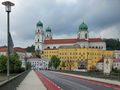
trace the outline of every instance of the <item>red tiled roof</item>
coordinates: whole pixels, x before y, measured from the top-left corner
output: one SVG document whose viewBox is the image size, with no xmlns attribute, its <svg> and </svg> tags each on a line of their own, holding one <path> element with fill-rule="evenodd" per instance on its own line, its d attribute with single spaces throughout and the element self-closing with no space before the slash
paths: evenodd
<svg viewBox="0 0 120 90">
<path fill-rule="evenodd" d="M 91 38 L 87 41 L 92 42 L 102 42 L 104 41 L 100 38 Z"/>
<path fill-rule="evenodd" d="M 120 59 L 113 59 L 113 62 L 120 62 Z"/>
<path fill-rule="evenodd" d="M 14 47 L 14 52 L 26 52 L 26 50 L 25 49 L 16 47 L 15 49 Z M 7 48 L 0 48 L 0 52 L 7 52 Z"/>
<path fill-rule="evenodd" d="M 26 52 L 26 50 L 22 48 L 16 47 L 15 49 L 14 47 L 14 52 Z"/>
<path fill-rule="evenodd" d="M 74 38 L 76 39 L 60 39 L 46 40 L 43 42 L 46 44 L 67 44 L 79 42 L 88 42 L 86 41 L 91 42 L 103 42 L 101 38 L 91 38 L 87 40 L 88 39 L 80 39 Z"/>
<path fill-rule="evenodd" d="M 7 48 L 0 48 L 0 52 L 7 52 Z"/>
</svg>

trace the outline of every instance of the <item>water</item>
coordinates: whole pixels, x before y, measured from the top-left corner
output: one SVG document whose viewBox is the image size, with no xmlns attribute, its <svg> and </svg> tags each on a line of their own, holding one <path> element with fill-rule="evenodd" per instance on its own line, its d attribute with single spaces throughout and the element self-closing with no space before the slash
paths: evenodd
<svg viewBox="0 0 120 90">
<path fill-rule="evenodd" d="M 0 73 L 0 82 L 1 82 L 7 79 L 7 75 L 3 73 Z"/>
</svg>

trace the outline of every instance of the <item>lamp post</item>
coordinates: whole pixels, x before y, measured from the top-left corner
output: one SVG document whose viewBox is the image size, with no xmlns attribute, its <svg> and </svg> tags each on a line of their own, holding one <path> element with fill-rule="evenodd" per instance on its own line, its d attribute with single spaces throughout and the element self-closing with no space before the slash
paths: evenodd
<svg viewBox="0 0 120 90">
<path fill-rule="evenodd" d="M 25 58 L 24 56 L 25 64 L 25 72 L 27 69 L 27 55 L 25 51 Z"/>
<path fill-rule="evenodd" d="M 10 45 L 9 41 L 10 43 L 9 39 L 10 35 L 9 37 L 10 26 L 9 19 L 9 15 L 11 11 L 11 6 L 15 6 L 13 5 L 15 4 L 9 1 L 2 2 L 3 5 L 5 5 L 5 7 L 7 14 L 7 48 L 8 52 L 7 50 L 8 57 L 7 64 L 7 76 L 9 81 L 9 72 L 10 74 L 9 70 L 9 66 L 10 52 L 10 47 L 9 43 Z"/>
</svg>

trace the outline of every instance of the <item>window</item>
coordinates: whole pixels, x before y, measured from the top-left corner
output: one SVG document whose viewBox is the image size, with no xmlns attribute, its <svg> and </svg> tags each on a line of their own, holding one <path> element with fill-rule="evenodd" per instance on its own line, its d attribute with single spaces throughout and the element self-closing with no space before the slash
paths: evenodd
<svg viewBox="0 0 120 90">
<path fill-rule="evenodd" d="M 85 37 L 87 40 L 87 34 L 86 32 Z"/>
<path fill-rule="evenodd" d="M 54 45 L 53 49 L 57 48 L 55 47 Z"/>
<path fill-rule="evenodd" d="M 38 41 L 39 43 L 39 38 Z"/>
<path fill-rule="evenodd" d="M 47 48 L 48 49 L 50 49 L 49 45 Z"/>
</svg>

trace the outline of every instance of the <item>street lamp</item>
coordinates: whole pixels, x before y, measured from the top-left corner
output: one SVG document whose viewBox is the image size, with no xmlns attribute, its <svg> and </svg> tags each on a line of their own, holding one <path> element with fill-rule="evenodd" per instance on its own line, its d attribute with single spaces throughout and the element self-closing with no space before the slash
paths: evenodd
<svg viewBox="0 0 120 90">
<path fill-rule="evenodd" d="M 7 47 L 8 45 L 7 49 L 8 51 L 7 52 L 8 56 L 7 65 L 7 76 L 9 81 L 9 66 L 10 52 L 10 47 L 9 43 L 10 45 L 9 36 L 10 38 L 9 33 L 10 28 L 9 19 L 9 14 L 11 11 L 11 6 L 15 6 L 13 5 L 15 4 L 9 1 L 2 2 L 3 5 L 5 5 L 5 7 L 7 14 Z"/>
</svg>

